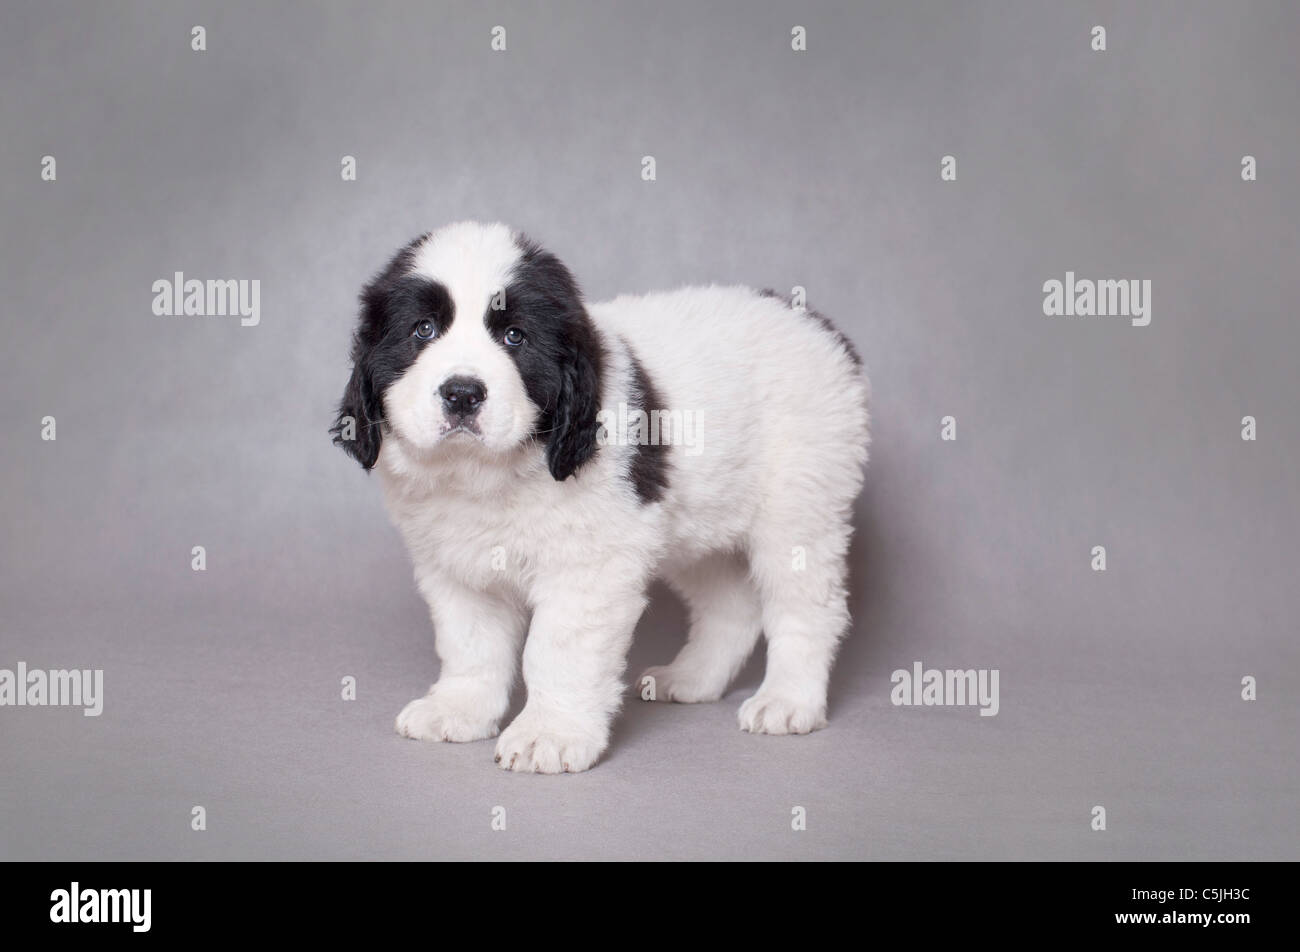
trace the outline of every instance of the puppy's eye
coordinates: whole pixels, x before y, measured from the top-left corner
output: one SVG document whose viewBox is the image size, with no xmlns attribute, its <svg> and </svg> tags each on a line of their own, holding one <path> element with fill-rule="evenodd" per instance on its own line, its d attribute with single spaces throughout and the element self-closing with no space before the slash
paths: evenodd
<svg viewBox="0 0 1300 952">
<path fill-rule="evenodd" d="M 418 323 L 415 327 L 413 333 L 415 337 L 426 340 L 434 337 L 436 329 L 432 321 L 425 320 Z"/>
<path fill-rule="evenodd" d="M 522 331 L 517 327 L 511 327 L 506 330 L 503 338 L 506 344 L 510 346 L 518 346 L 525 342 L 525 337 Z"/>
</svg>

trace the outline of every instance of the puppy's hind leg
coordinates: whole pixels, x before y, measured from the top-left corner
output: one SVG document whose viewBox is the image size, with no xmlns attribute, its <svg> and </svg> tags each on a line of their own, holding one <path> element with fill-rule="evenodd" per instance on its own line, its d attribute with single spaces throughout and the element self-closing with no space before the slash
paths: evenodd
<svg viewBox="0 0 1300 952">
<path fill-rule="evenodd" d="M 760 599 L 750 579 L 744 557 L 737 553 L 714 553 L 697 562 L 666 573 L 666 580 L 689 606 L 690 628 L 687 642 L 669 665 L 648 668 L 637 681 L 636 690 L 646 699 L 687 703 L 716 701 L 721 697 L 752 653 L 761 631 Z"/>
<path fill-rule="evenodd" d="M 837 646 L 849 623 L 845 580 L 847 547 L 851 529 L 848 516 L 834 517 L 827 513 L 824 519 L 798 518 L 781 522 L 769 520 L 752 541 L 751 560 L 761 595 L 763 627 L 768 642 L 766 675 L 756 694 L 743 703 L 738 713 L 741 728 L 754 733 L 803 734 L 825 726 L 829 675 Z"/>
</svg>

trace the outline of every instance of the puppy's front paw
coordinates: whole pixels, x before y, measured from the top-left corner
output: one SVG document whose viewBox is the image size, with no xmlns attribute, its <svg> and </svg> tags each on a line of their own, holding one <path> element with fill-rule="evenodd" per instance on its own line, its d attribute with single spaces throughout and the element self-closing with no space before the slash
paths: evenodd
<svg viewBox="0 0 1300 952">
<path fill-rule="evenodd" d="M 395 725 L 397 733 L 409 738 L 420 740 L 468 742 L 497 736 L 499 719 L 486 713 L 483 700 L 470 695 L 444 691 L 435 686 L 430 693 L 407 704 L 397 717 Z"/>
<path fill-rule="evenodd" d="M 825 707 L 824 702 L 801 700 L 761 690 L 741 705 L 738 718 L 741 729 L 752 733 L 783 734 L 805 734 L 826 726 Z"/>
<path fill-rule="evenodd" d="M 495 760 L 501 768 L 518 772 L 558 773 L 584 771 L 593 766 L 606 746 L 607 736 L 605 731 L 570 717 L 550 717 L 525 710 L 502 732 L 496 746 Z"/>
<path fill-rule="evenodd" d="M 726 688 L 725 682 L 702 671 L 686 669 L 671 665 L 648 668 L 635 683 L 642 699 L 686 703 L 712 702 L 720 699 Z M 646 679 L 652 679 L 650 684 Z"/>
</svg>

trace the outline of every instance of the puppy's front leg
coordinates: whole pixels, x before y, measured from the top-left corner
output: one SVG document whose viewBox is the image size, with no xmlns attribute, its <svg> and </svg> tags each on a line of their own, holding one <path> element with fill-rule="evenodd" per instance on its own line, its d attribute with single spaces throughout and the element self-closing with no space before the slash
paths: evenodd
<svg viewBox="0 0 1300 952">
<path fill-rule="evenodd" d="M 594 764 L 607 745 L 611 723 L 624 694 L 621 678 L 634 627 L 646 603 L 643 580 L 638 575 L 634 583 L 612 581 L 608 570 L 582 589 L 538 586 L 546 595 L 537 603 L 523 656 L 523 672 L 529 695 L 524 709 L 502 733 L 496 747 L 496 760 L 503 769 L 549 773 L 584 771 Z"/>
<path fill-rule="evenodd" d="M 440 574 L 421 575 L 418 584 L 428 603 L 435 629 L 436 647 L 441 664 L 438 680 L 426 695 L 409 703 L 396 718 L 396 732 L 414 739 L 466 742 L 497 736 L 501 718 L 506 713 L 517 664 L 518 651 L 526 623 L 525 610 L 501 596 L 472 589 Z"/>
</svg>

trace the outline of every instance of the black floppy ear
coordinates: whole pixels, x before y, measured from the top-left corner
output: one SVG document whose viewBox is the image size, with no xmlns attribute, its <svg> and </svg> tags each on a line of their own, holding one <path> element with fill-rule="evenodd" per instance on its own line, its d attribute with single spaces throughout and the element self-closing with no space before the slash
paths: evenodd
<svg viewBox="0 0 1300 952">
<path fill-rule="evenodd" d="M 582 302 L 581 291 L 569 270 L 560 260 L 520 233 L 514 237 L 521 254 L 505 293 L 509 310 L 522 316 L 526 334 L 531 326 L 539 333 L 519 356 L 524 382 L 535 405 L 539 407 L 538 435 L 547 435 L 545 453 L 549 471 L 556 481 L 564 481 L 586 463 L 597 450 L 599 428 L 598 419 L 604 353 L 600 336 Z"/>
<path fill-rule="evenodd" d="M 410 271 L 416 251 L 429 237 L 428 232 L 414 239 L 397 252 L 384 269 L 363 287 L 360 296 L 360 313 L 352 344 L 352 373 L 339 406 L 336 421 L 330 432 L 334 435 L 334 442 L 369 471 L 377 461 L 382 440 L 383 406 L 380 395 L 385 384 L 382 374 L 376 384 L 376 371 L 384 371 L 386 362 L 382 351 L 377 352 L 384 339 L 390 297 L 401 278 Z"/>
<path fill-rule="evenodd" d="M 598 342 L 584 314 L 584 319 L 573 327 L 560 362 L 560 377 L 557 401 L 552 417 L 552 428 L 546 452 L 549 471 L 556 481 L 564 481 L 591 458 L 597 447 L 600 372 L 599 365 Z"/>
<path fill-rule="evenodd" d="M 333 442 L 355 459 L 368 471 L 374 466 L 377 460 L 382 439 L 380 414 L 371 376 L 365 368 L 364 354 L 355 346 L 353 370 L 338 409 L 337 419 L 330 431 L 333 435 Z"/>
</svg>

